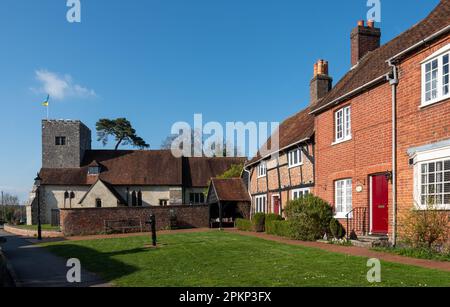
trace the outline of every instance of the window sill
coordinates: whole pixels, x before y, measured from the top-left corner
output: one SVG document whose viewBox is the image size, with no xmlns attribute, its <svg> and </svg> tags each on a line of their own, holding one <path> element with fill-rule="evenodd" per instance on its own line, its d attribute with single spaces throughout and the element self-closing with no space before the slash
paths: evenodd
<svg viewBox="0 0 450 307">
<path fill-rule="evenodd" d="M 292 165 L 293 166 L 288 166 L 289 170 L 290 169 L 303 166 L 305 164 L 301 163 L 300 164 Z"/>
<path fill-rule="evenodd" d="M 446 96 L 439 98 L 431 100 L 432 101 L 424 102 L 422 99 L 421 106 L 420 104 L 419 109 L 423 109 L 428 107 L 442 102 L 446 100 L 450 99 L 450 95 L 446 95 Z"/>
<path fill-rule="evenodd" d="M 344 213 L 338 213 L 334 215 L 334 218 L 337 219 L 346 219 L 346 214 Z M 351 218 L 351 216 L 348 217 Z"/>
<path fill-rule="evenodd" d="M 350 137 L 340 140 L 336 141 L 331 144 L 333 146 L 343 143 L 353 140 L 352 139 L 351 135 Z"/>
<path fill-rule="evenodd" d="M 437 211 L 450 211 L 450 205 L 436 205 L 436 207 L 430 210 Z M 429 210 L 427 206 L 423 205 L 416 205 L 415 208 L 416 210 L 421 211 L 425 211 Z"/>
</svg>

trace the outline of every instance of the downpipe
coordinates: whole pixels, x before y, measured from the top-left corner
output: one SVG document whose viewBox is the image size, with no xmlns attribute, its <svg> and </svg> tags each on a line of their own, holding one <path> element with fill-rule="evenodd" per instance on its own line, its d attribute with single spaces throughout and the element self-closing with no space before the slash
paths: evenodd
<svg viewBox="0 0 450 307">
<path fill-rule="evenodd" d="M 391 86 L 392 92 L 392 230 L 391 241 L 394 248 L 397 244 L 397 87 L 399 83 L 398 74 L 398 69 L 396 65 L 389 61 L 389 65 L 392 69 L 392 73 L 387 76 L 388 81 Z"/>
</svg>

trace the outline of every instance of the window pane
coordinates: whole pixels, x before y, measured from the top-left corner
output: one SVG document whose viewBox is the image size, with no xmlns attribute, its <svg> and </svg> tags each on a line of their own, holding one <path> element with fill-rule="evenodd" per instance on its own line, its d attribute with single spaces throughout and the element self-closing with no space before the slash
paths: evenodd
<svg viewBox="0 0 450 307">
<path fill-rule="evenodd" d="M 450 193 L 450 183 L 445 183 L 444 186 L 444 193 Z"/>
<path fill-rule="evenodd" d="M 444 197 L 443 203 L 447 205 L 450 205 L 450 194 L 445 194 Z"/>
<path fill-rule="evenodd" d="M 443 95 L 447 95 L 449 92 L 449 56 L 448 54 L 443 57 Z"/>
</svg>

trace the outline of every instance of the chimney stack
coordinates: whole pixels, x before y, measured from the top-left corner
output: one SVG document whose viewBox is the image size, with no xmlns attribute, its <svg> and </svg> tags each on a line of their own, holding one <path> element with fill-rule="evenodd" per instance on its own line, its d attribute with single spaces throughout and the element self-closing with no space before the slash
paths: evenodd
<svg viewBox="0 0 450 307">
<path fill-rule="evenodd" d="M 373 20 L 369 20 L 366 27 L 364 20 L 359 20 L 357 27 L 352 30 L 351 37 L 351 61 L 352 67 L 358 64 L 359 61 L 368 53 L 375 50 L 380 47 L 381 35 L 381 30 L 375 27 L 375 24 Z"/>
<path fill-rule="evenodd" d="M 314 74 L 313 78 L 310 83 L 310 105 L 314 105 L 330 91 L 332 87 L 332 78 L 328 74 L 328 62 L 324 60 L 318 60 L 318 62 L 314 64 Z"/>
</svg>

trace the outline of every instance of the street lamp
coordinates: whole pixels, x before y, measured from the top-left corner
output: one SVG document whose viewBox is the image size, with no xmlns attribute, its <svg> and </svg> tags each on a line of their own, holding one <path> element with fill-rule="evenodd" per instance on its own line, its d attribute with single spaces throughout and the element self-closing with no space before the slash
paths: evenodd
<svg viewBox="0 0 450 307">
<path fill-rule="evenodd" d="M 42 180 L 38 172 L 36 179 L 34 179 L 36 188 L 37 206 L 37 210 L 38 228 L 38 240 L 42 240 L 42 232 L 41 223 L 40 200 L 40 188 Z"/>
</svg>

